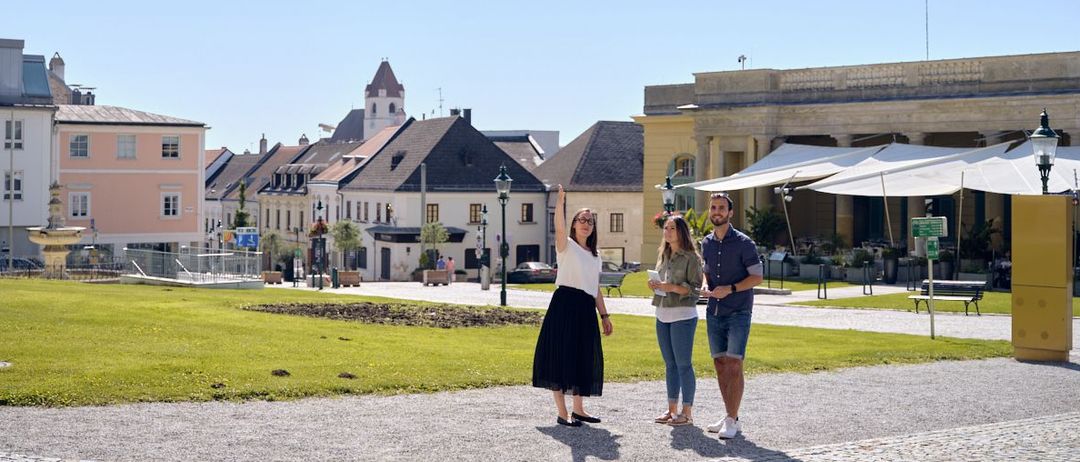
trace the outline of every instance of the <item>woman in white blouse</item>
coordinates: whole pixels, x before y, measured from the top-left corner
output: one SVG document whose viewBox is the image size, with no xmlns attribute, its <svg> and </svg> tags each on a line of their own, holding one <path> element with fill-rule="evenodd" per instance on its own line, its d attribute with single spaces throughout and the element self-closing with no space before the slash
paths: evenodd
<svg viewBox="0 0 1080 462">
<path fill-rule="evenodd" d="M 597 250 L 596 216 L 588 209 L 582 209 L 575 213 L 568 234 L 565 219 L 565 193 L 559 184 L 555 214 L 556 248 L 558 267 L 555 291 L 542 324 L 535 351 L 533 369 L 533 386 L 552 390 L 558 414 L 557 424 L 579 427 L 583 422 L 600 423 L 600 419 L 584 411 L 582 396 L 601 396 L 603 383 L 603 355 L 596 313 L 600 315 L 604 335 L 610 335 L 613 330 L 599 287 L 601 263 Z M 566 392 L 572 395 L 572 412 L 568 412 L 565 400 Z"/>
</svg>

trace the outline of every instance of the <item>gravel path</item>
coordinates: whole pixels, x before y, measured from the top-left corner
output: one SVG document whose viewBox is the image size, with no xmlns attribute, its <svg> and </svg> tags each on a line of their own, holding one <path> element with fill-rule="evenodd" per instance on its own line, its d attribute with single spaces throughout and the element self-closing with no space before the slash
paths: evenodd
<svg viewBox="0 0 1080 462">
<path fill-rule="evenodd" d="M 811 460 L 859 459 L 876 449 L 921 455 L 910 460 L 986 459 L 963 455 L 990 439 L 1020 454 L 1035 454 L 1049 440 L 1061 454 L 1075 454 L 1080 448 L 1076 411 L 1080 408 L 1080 361 L 1055 365 L 1020 363 L 1009 359 L 858 368 L 826 373 L 765 375 L 749 379 L 743 410 L 744 437 L 722 443 L 703 428 L 722 415 L 722 405 L 714 380 L 700 379 L 695 409 L 697 427 L 670 428 L 650 422 L 663 406 L 663 385 L 659 382 L 607 385 L 604 397 L 586 400 L 590 411 L 605 418 L 605 423 L 573 429 L 555 425 L 550 393 L 525 386 L 420 395 L 346 397 L 285 402 L 144 404 L 56 409 L 0 407 L 0 460 L 17 460 L 13 454 L 36 454 L 50 457 L 107 460 L 610 460 L 694 460 L 732 457 L 759 460 L 784 460 L 814 456 Z M 952 431 L 946 439 L 935 431 L 988 424 L 992 430 Z M 862 444 L 848 443 L 875 438 L 886 439 Z"/>
</svg>

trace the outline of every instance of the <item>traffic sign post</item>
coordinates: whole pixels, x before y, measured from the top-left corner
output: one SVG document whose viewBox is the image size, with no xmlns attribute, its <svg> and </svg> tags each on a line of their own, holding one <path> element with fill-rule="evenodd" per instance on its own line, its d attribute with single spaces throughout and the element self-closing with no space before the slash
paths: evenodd
<svg viewBox="0 0 1080 462">
<path fill-rule="evenodd" d="M 935 322 L 933 274 L 934 262 L 939 259 L 939 237 L 948 237 L 947 217 L 912 217 L 911 222 L 912 236 L 918 238 L 925 238 L 925 251 L 928 264 L 928 311 L 930 318 L 930 328 L 931 338 L 935 339 Z"/>
</svg>

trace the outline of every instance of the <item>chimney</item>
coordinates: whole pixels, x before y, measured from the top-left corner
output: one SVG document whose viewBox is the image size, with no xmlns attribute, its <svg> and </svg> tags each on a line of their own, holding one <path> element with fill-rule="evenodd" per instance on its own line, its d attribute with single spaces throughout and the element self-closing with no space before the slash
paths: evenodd
<svg viewBox="0 0 1080 462">
<path fill-rule="evenodd" d="M 460 116 L 460 114 L 461 110 L 457 108 L 451 108 L 450 111 L 450 116 L 452 117 L 456 116 Z"/>
<path fill-rule="evenodd" d="M 305 146 L 309 144 L 309 140 L 306 136 L 306 134 L 302 134 L 302 135 L 297 143 L 301 146 Z"/>
<path fill-rule="evenodd" d="M 65 80 L 65 65 L 64 61 L 60 56 L 58 52 L 56 52 L 49 62 L 49 69 L 55 74 L 62 80 Z"/>
<path fill-rule="evenodd" d="M 259 143 L 259 154 L 264 156 L 267 152 L 267 139 L 265 138 L 265 134 L 262 134 L 262 136 Z"/>
<path fill-rule="evenodd" d="M 467 108 L 463 109 L 463 117 L 468 124 L 471 125 L 471 108 Z"/>
<path fill-rule="evenodd" d="M 4 63 L 5 65 L 0 66 L 0 96 L 11 96 L 20 97 L 23 93 L 23 79 L 22 75 L 23 67 L 23 54 L 24 40 L 0 39 L 0 63 Z M 15 64 L 10 66 L 6 64 Z"/>
</svg>

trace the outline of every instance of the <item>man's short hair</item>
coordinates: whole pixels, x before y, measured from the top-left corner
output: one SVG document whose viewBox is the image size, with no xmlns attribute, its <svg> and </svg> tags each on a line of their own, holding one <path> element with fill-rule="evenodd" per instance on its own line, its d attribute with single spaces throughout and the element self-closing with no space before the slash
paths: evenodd
<svg viewBox="0 0 1080 462">
<path fill-rule="evenodd" d="M 734 204 L 733 200 L 728 193 L 724 192 L 715 192 L 710 195 L 710 201 L 719 199 L 721 198 L 726 199 L 729 205 L 729 210 L 734 210 Z"/>
</svg>

